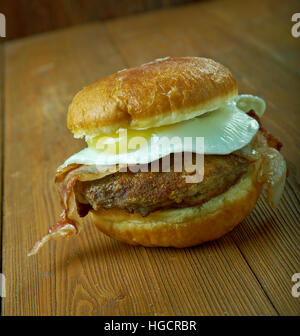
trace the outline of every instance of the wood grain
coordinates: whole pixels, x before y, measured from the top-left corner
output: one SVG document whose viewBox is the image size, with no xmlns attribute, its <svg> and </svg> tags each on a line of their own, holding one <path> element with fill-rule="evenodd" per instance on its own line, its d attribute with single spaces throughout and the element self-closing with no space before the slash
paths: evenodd
<svg viewBox="0 0 300 336">
<path fill-rule="evenodd" d="M 7 28 L 7 33 L 6 40 L 10 40 L 36 34 L 80 24 L 130 15 L 138 13 L 156 10 L 184 4 L 197 1 L 195 0 L 121 0 L 64 0 L 5 0 L 1 0 L 0 5 L 0 12 L 6 16 Z"/>
<path fill-rule="evenodd" d="M 291 275 L 299 271 L 299 188 L 296 171 L 299 155 L 296 142 L 299 138 L 297 103 L 299 75 L 290 62 L 296 65 L 296 42 L 286 36 L 285 14 L 296 3 L 290 0 L 279 10 L 279 1 L 254 2 L 242 8 L 235 0 L 217 1 L 114 20 L 105 24 L 91 24 L 6 43 L 5 52 L 5 113 L 3 251 L 2 270 L 7 279 L 7 297 L 2 301 L 3 315 L 300 315 L 300 301 L 291 296 Z M 217 241 L 189 249 L 177 249 L 133 247 L 113 240 L 98 232 L 88 218 L 84 219 L 84 231 L 74 239 L 49 243 L 36 257 L 28 258 L 25 254 L 37 238 L 41 237 L 56 220 L 60 211 L 58 196 L 53 181 L 56 167 L 70 155 L 84 147 L 83 141 L 73 139 L 66 127 L 66 110 L 74 94 L 83 86 L 118 70 L 168 55 L 200 55 L 212 57 L 229 66 L 237 77 L 241 91 L 257 94 L 264 97 L 269 104 L 264 123 L 284 142 L 290 173 L 283 199 L 277 210 L 271 210 L 261 198 L 255 211 L 231 233 Z M 276 33 L 281 35 L 286 51 L 281 50 L 272 34 L 271 24 L 278 22 Z M 253 17 L 256 2 L 259 7 L 260 23 Z M 264 33 L 255 39 L 255 34 L 264 27 Z"/>
</svg>

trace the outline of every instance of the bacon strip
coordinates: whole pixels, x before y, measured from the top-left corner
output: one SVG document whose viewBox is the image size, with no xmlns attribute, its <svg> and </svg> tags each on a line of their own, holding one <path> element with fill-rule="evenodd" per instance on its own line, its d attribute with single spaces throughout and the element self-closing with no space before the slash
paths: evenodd
<svg viewBox="0 0 300 336">
<path fill-rule="evenodd" d="M 74 185 L 78 180 L 79 176 L 75 171 L 81 166 L 77 165 L 75 166 L 73 165 L 69 167 L 68 173 L 65 179 L 62 184 L 61 193 L 61 203 L 64 210 L 61 214 L 58 222 L 49 229 L 48 234 L 41 239 L 36 242 L 32 249 L 28 252 L 28 256 L 35 255 L 43 245 L 50 240 L 57 239 L 63 237 L 67 237 L 75 234 L 79 232 L 78 221 L 73 220 L 69 217 L 71 208 L 70 207 L 70 202 L 73 190 Z"/>
<path fill-rule="evenodd" d="M 29 251 L 27 255 L 31 256 L 37 253 L 40 248 L 47 242 L 50 240 L 59 239 L 57 238 L 67 237 L 75 234 L 78 233 L 78 228 L 77 230 L 76 222 L 68 218 L 66 209 L 65 211 L 64 209 L 62 213 L 60 216 L 60 220 L 53 226 L 49 229 L 48 234 L 41 239 L 37 241 L 30 251 Z"/>
<path fill-rule="evenodd" d="M 96 166 L 92 165 L 88 166 L 84 165 L 72 164 L 59 171 L 56 176 L 55 182 L 61 184 L 60 197 L 63 210 L 61 214 L 58 222 L 49 229 L 48 234 L 36 242 L 32 249 L 26 254 L 29 256 L 36 254 L 43 245 L 50 240 L 54 240 L 60 238 L 69 237 L 79 233 L 81 228 L 78 218 L 78 211 L 81 216 L 87 215 L 88 211 L 82 209 L 78 209 L 74 189 L 76 182 L 81 179 L 85 180 L 101 178 L 116 171 L 120 167 L 115 167 L 114 171 L 111 166 Z"/>
<path fill-rule="evenodd" d="M 259 129 L 262 133 L 266 139 L 269 147 L 275 148 L 276 150 L 280 151 L 280 150 L 282 147 L 282 143 L 278 140 L 277 140 L 275 136 L 274 136 L 270 133 L 264 128 L 263 129 L 262 123 L 260 119 L 255 113 L 252 109 L 249 113 L 247 113 L 250 117 L 254 118 L 259 124 L 260 128 Z"/>
</svg>

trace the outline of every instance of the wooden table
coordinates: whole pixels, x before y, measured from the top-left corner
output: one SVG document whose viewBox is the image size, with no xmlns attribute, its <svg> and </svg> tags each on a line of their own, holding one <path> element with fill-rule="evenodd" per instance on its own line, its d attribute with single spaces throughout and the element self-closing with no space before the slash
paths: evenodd
<svg viewBox="0 0 300 336">
<path fill-rule="evenodd" d="M 2 125 L 1 129 L 2 197 L 2 272 L 5 276 L 7 296 L 2 301 L 2 315 L 300 315 L 300 299 L 292 296 L 292 274 L 300 272 L 299 205 L 299 146 L 300 40 L 291 36 L 291 15 L 300 10 L 298 1 L 273 0 L 244 2 L 230 0 L 207 2 L 109 21 L 104 24 L 94 23 L 1 44 L 1 102 Z M 211 57 L 231 68 L 239 83 L 240 92 L 259 95 L 267 101 L 267 111 L 264 118 L 264 125 L 284 143 L 283 153 L 287 160 L 290 174 L 281 203 L 276 210 L 271 209 L 263 199 L 259 200 L 255 211 L 232 232 L 217 241 L 197 247 L 182 249 L 133 247 L 113 240 L 98 232 L 88 219 L 84 219 L 84 229 L 78 237 L 65 241 L 50 242 L 36 257 L 26 257 L 27 251 L 57 219 L 61 209 L 56 188 L 53 181 L 56 168 L 69 156 L 85 146 L 83 141 L 74 139 L 66 127 L 66 112 L 73 95 L 85 85 L 126 67 L 134 66 L 160 57 L 190 55 Z"/>
</svg>

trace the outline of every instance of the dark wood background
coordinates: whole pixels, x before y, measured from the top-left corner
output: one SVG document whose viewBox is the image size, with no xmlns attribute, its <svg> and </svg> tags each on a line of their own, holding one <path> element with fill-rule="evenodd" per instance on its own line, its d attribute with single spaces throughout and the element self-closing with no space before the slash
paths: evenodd
<svg viewBox="0 0 300 336">
<path fill-rule="evenodd" d="M 93 21 L 100 21 L 133 14 L 175 6 L 196 2 L 198 0 L 0 0 L 0 13 L 5 14 L 6 18 L 7 40 L 23 37 L 30 35 Z"/>
</svg>

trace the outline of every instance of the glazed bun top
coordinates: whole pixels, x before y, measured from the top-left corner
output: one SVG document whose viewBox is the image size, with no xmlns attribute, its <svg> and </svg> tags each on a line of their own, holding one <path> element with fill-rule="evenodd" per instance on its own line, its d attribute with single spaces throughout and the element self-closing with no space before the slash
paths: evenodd
<svg viewBox="0 0 300 336">
<path fill-rule="evenodd" d="M 146 129 L 171 124 L 190 119 L 215 109 L 237 96 L 237 84 L 231 72 L 224 66 L 210 59 L 197 57 L 179 57 L 159 59 L 135 68 L 125 69 L 85 87 L 76 94 L 68 110 L 68 128 L 73 132 L 75 137 L 94 136 L 113 133 L 120 128 L 135 129 Z"/>
</svg>

